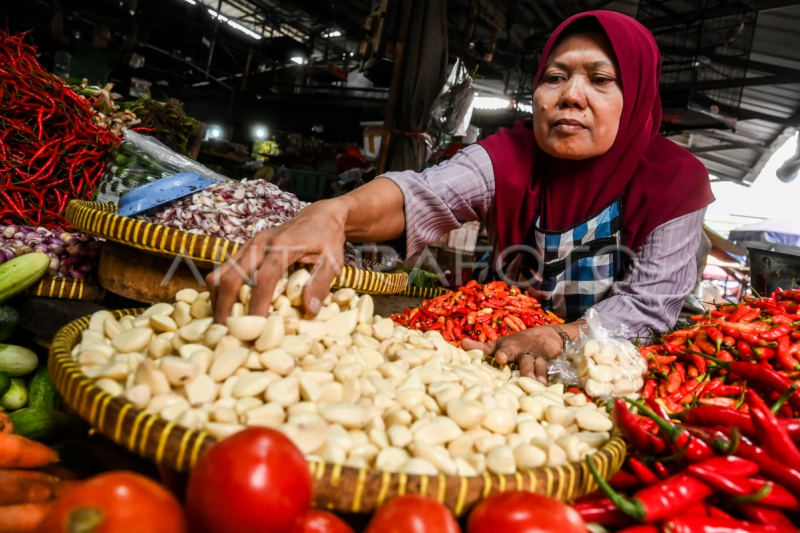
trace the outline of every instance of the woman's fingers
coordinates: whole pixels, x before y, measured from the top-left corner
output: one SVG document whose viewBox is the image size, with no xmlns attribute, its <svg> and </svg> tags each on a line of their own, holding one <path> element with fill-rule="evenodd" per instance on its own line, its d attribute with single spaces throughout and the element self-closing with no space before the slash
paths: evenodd
<svg viewBox="0 0 800 533">
<path fill-rule="evenodd" d="M 534 363 L 534 370 L 535 378 L 543 384 L 547 385 L 547 359 L 543 357 L 537 357 Z M 529 377 L 533 377 L 532 375 L 528 375 Z"/>
<path fill-rule="evenodd" d="M 527 377 L 533 378 L 534 376 L 535 361 L 538 360 L 530 353 L 524 353 L 519 356 L 517 361 L 521 375 Z"/>
<path fill-rule="evenodd" d="M 250 315 L 267 316 L 272 301 L 277 283 L 285 269 L 284 262 L 284 258 L 281 253 L 270 252 L 266 254 L 258 269 L 249 305 L 248 311 Z"/>
<path fill-rule="evenodd" d="M 467 351 L 476 349 L 483 351 L 486 355 L 490 355 L 494 353 L 495 345 L 494 343 L 483 343 L 466 337 L 462 339 L 462 348 Z"/>
<path fill-rule="evenodd" d="M 342 251 L 337 257 L 332 253 L 323 253 L 317 261 L 312 271 L 311 277 L 304 287 L 303 294 L 303 300 L 305 311 L 311 315 L 316 316 L 320 309 L 323 301 L 330 290 L 332 280 L 341 273 L 341 268 L 344 259 Z M 334 247 L 334 250 L 343 250 L 343 245 L 338 247 Z"/>
</svg>

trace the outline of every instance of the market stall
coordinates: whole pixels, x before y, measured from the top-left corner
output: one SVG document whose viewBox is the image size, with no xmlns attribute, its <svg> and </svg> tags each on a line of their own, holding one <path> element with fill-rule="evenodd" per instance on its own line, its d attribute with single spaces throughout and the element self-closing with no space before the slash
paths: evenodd
<svg viewBox="0 0 800 533">
<path fill-rule="evenodd" d="M 242 283 L 224 323 L 214 323 L 218 306 L 204 280 L 265 230 L 285 225 L 312 207 L 268 180 L 230 180 L 187 157 L 190 131 L 176 131 L 176 151 L 112 118 L 108 90 L 83 96 L 42 69 L 24 38 L 0 33 L 0 198 L 0 398 L 0 532 L 25 531 L 272 532 L 277 533 L 426 531 L 480 533 L 495 531 L 674 533 L 750 531 L 760 533 L 795 531 L 800 514 L 800 291 L 790 287 L 714 305 L 691 319 L 691 326 L 637 336 L 604 322 L 591 308 L 572 336 L 554 305 L 504 281 L 468 281 L 443 289 L 437 276 L 363 260 L 354 245 L 337 241 L 344 264 L 312 315 L 302 299 L 315 274 L 298 264 L 284 264 L 265 314 L 251 314 L 255 287 Z M 500 343 L 518 332 L 550 330 L 565 342 L 538 377 L 520 363 L 503 363 L 473 343 Z M 479 224 L 474 221 L 453 239 L 474 252 Z M 155 120 L 150 104 L 134 108 Z"/>
</svg>

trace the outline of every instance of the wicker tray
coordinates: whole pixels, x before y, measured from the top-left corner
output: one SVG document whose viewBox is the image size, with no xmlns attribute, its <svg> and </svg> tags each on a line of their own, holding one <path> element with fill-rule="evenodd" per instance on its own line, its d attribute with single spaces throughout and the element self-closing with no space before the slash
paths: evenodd
<svg viewBox="0 0 800 533">
<path fill-rule="evenodd" d="M 82 279 L 62 278 L 44 278 L 27 289 L 26 294 L 34 297 L 75 300 L 96 301 L 103 299 L 105 292 L 103 288 L 96 282 L 87 281 Z"/>
<path fill-rule="evenodd" d="M 172 258 L 181 255 L 191 259 L 198 267 L 211 269 L 220 264 L 236 253 L 241 244 L 217 237 L 198 235 L 135 219 L 116 215 L 116 205 L 107 203 L 71 200 L 64 215 L 68 222 L 81 231 L 154 254 Z M 348 287 L 363 293 L 376 294 L 398 294 L 406 288 L 408 276 L 403 271 L 375 272 L 345 266 L 340 276 L 335 279 L 332 286 L 336 288 Z"/>
<path fill-rule="evenodd" d="M 406 494 L 424 494 L 436 497 L 457 515 L 462 515 L 479 501 L 493 493 L 514 490 L 525 490 L 549 495 L 561 500 L 571 501 L 598 488 L 584 461 L 559 467 L 546 467 L 505 476 L 486 473 L 478 477 L 408 475 L 332 465 L 321 462 L 308 462 L 314 481 L 314 506 L 343 512 L 371 513 L 391 496 Z M 185 428 L 139 410 L 124 398 L 115 398 L 95 386 L 72 359 L 71 351 L 79 340 L 81 332 L 88 327 L 89 317 L 83 317 L 68 324 L 57 333 L 50 347 L 49 370 L 54 383 L 68 405 L 100 432 L 126 448 L 161 465 L 183 472 L 191 470 L 199 456 L 215 443 L 216 439 L 204 431 Z M 591 458 L 605 478 L 609 478 L 619 470 L 625 457 L 626 447 L 622 439 L 615 437 Z M 142 309 L 114 311 L 116 317 L 137 314 Z"/>
<path fill-rule="evenodd" d="M 425 300 L 434 298 L 450 292 L 450 289 L 438 288 L 425 288 L 409 286 L 399 295 L 401 296 L 405 296 L 417 298 L 421 298 Z"/>
</svg>

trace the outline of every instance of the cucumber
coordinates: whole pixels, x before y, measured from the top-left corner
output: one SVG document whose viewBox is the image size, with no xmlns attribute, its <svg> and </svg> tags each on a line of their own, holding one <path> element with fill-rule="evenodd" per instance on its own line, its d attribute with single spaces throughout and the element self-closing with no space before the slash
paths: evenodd
<svg viewBox="0 0 800 533">
<path fill-rule="evenodd" d="M 48 270 L 50 263 L 50 259 L 45 253 L 30 253 L 16 257 L 0 265 L 0 303 L 23 291 L 40 279 Z"/>
<path fill-rule="evenodd" d="M 14 427 L 14 433 L 27 438 L 38 441 L 50 441 L 57 440 L 60 436 L 64 434 L 69 424 L 68 416 L 59 411 L 51 409 L 40 409 L 27 407 L 15 411 L 9 415 Z"/>
<path fill-rule="evenodd" d="M 8 411 L 14 411 L 23 408 L 27 404 L 28 398 L 28 391 L 22 378 L 12 378 L 10 388 L 0 399 L 0 407 L 4 408 Z"/>
<path fill-rule="evenodd" d="M 0 398 L 8 391 L 11 386 L 11 378 L 9 374 L 0 370 Z"/>
<path fill-rule="evenodd" d="M 46 409 L 55 409 L 58 405 L 58 397 L 57 392 L 52 382 L 49 377 L 47 366 L 43 366 L 38 368 L 28 384 L 29 397 L 28 404 L 29 408 Z"/>
<path fill-rule="evenodd" d="M 0 305 L 0 342 L 4 342 L 10 338 L 17 326 L 19 321 L 19 314 L 14 308 L 4 305 Z"/>
<path fill-rule="evenodd" d="M 0 371 L 6 372 L 12 377 L 19 377 L 34 371 L 38 365 L 38 358 L 35 353 L 28 349 L 14 345 L 0 344 Z"/>
</svg>

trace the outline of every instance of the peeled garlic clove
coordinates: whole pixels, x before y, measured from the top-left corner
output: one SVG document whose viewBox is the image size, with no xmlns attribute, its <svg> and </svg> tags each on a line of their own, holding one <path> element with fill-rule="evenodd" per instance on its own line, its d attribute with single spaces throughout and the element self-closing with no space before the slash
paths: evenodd
<svg viewBox="0 0 800 533">
<path fill-rule="evenodd" d="M 447 414 L 461 428 L 466 430 L 475 428 L 480 426 L 486 416 L 487 411 L 481 402 L 465 399 L 454 399 L 448 403 L 446 408 Z"/>
<path fill-rule="evenodd" d="M 194 379 L 200 374 L 200 370 L 199 366 L 191 362 L 180 357 L 172 356 L 166 356 L 161 359 L 160 369 L 164 374 L 172 386 L 180 386 Z"/>
<path fill-rule="evenodd" d="M 613 422 L 598 410 L 583 408 L 576 413 L 575 418 L 579 428 L 589 431 L 603 432 L 610 431 L 613 427 Z"/>
<path fill-rule="evenodd" d="M 246 348 L 235 348 L 221 353 L 213 362 L 209 370 L 209 376 L 215 381 L 219 382 L 223 381 L 230 376 L 245 363 L 250 351 Z"/>
<path fill-rule="evenodd" d="M 236 383 L 233 390 L 233 395 L 235 398 L 256 396 L 265 392 L 270 383 L 270 379 L 269 375 L 263 372 L 251 372 L 248 374 L 240 377 Z"/>
<path fill-rule="evenodd" d="M 514 474 L 516 470 L 516 463 L 513 451 L 510 447 L 504 445 L 493 448 L 486 454 L 486 467 L 492 472 L 499 475 L 507 475 Z"/>
<path fill-rule="evenodd" d="M 446 444 L 462 434 L 461 428 L 450 418 L 442 416 L 438 416 L 430 422 L 424 425 L 414 433 L 415 441 L 433 445 Z"/>
<path fill-rule="evenodd" d="M 200 342 L 204 337 L 205 332 L 213 324 L 213 318 L 203 318 L 195 320 L 184 326 L 178 329 L 178 335 L 187 342 L 192 343 Z"/>
<path fill-rule="evenodd" d="M 123 353 L 142 352 L 147 348 L 152 338 L 152 331 L 147 328 L 134 328 L 129 330 L 118 333 L 112 340 L 112 345 L 118 352 Z"/>
<path fill-rule="evenodd" d="M 247 315 L 249 316 L 231 317 L 227 318 L 227 326 L 230 334 L 244 342 L 254 341 L 260 336 L 267 322 L 267 317 L 259 316 Z"/>
<path fill-rule="evenodd" d="M 311 277 L 310 273 L 304 269 L 298 269 L 289 276 L 285 290 L 285 294 L 293 306 L 298 306 L 302 305 L 302 301 L 303 289 L 305 285 Z"/>
<path fill-rule="evenodd" d="M 141 383 L 131 388 L 125 393 L 125 397 L 138 409 L 145 409 L 147 406 L 151 398 L 151 393 L 150 388 L 147 384 Z"/>
<path fill-rule="evenodd" d="M 186 398 L 192 406 L 198 406 L 202 404 L 212 402 L 216 396 L 216 385 L 213 379 L 206 374 L 200 374 L 195 379 L 184 385 L 184 390 Z"/>
</svg>

